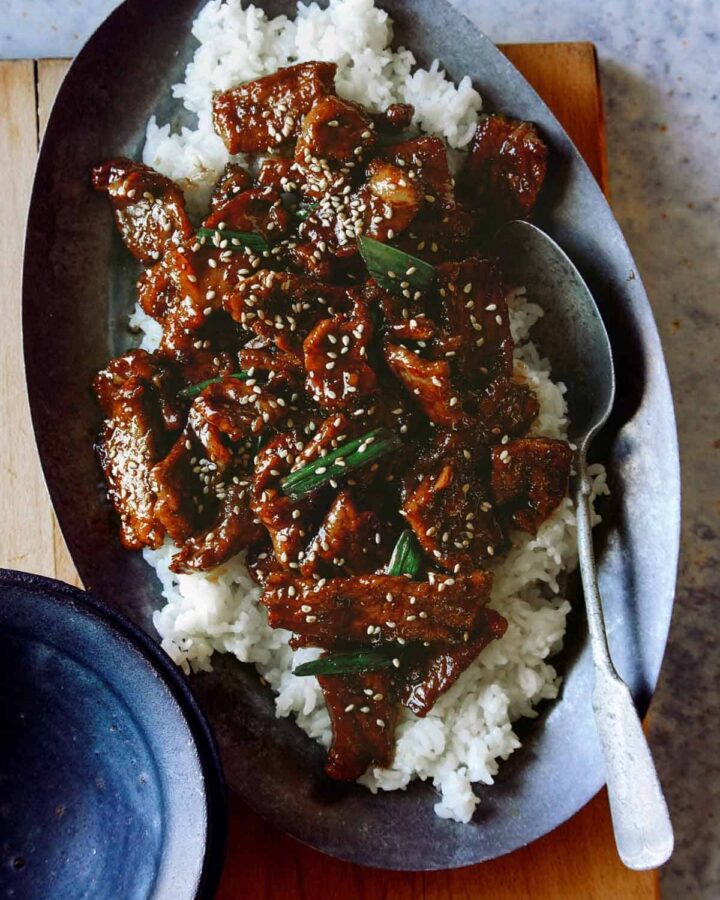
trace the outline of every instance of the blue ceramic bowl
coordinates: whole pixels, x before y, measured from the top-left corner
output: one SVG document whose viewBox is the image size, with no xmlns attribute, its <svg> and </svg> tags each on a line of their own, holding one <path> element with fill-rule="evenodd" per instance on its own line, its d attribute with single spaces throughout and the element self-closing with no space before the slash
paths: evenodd
<svg viewBox="0 0 720 900">
<path fill-rule="evenodd" d="M 167 900 L 213 897 L 222 864 L 226 828 L 224 783 L 215 741 L 183 678 L 160 648 L 131 623 L 87 594 L 56 581 L 16 572 L 0 571 L 0 895 L 25 900 L 91 900 Z"/>
</svg>

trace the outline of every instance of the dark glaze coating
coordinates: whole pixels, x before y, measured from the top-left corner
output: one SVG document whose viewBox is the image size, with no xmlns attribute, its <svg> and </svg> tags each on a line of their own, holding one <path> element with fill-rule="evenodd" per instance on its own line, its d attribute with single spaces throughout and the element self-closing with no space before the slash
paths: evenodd
<svg viewBox="0 0 720 900">
<path fill-rule="evenodd" d="M 116 222 L 126 245 L 132 254 L 141 262 L 149 264 L 160 259 L 167 250 L 180 245 L 192 235 L 192 228 L 185 211 L 183 193 L 172 181 L 144 165 L 125 158 L 117 158 L 95 168 L 92 172 L 92 183 L 95 190 L 107 192 L 113 206 Z"/>
<path fill-rule="evenodd" d="M 547 438 L 521 438 L 506 444 L 493 447 L 491 454 L 491 489 L 500 513 L 515 528 L 534 534 L 539 526 L 564 498 L 567 492 L 569 472 L 572 460 L 572 451 L 566 442 Z"/>
<path fill-rule="evenodd" d="M 203 226 L 215 234 L 198 238 L 188 219 L 179 187 L 148 168 L 119 158 L 93 171 L 93 185 L 109 193 L 121 235 L 131 252 L 147 267 L 138 281 L 139 303 L 163 330 L 159 348 L 153 355 L 136 350 L 110 363 L 94 383 L 106 420 L 98 451 L 127 548 L 156 547 L 167 537 L 179 547 L 171 565 L 176 572 L 208 571 L 245 550 L 272 625 L 293 631 L 292 645 L 345 651 L 382 645 L 397 652 L 391 667 L 379 672 L 321 677 L 335 733 L 326 771 L 334 778 L 354 779 L 370 765 L 389 765 L 399 701 L 423 716 L 488 643 L 504 633 L 505 620 L 487 607 L 493 578 L 482 564 L 510 544 L 512 527 L 534 532 L 565 496 L 572 453 L 564 442 L 526 436 L 539 411 L 532 389 L 515 378 L 506 287 L 497 261 L 483 254 L 483 226 L 508 214 L 529 214 L 544 174 L 545 150 L 532 124 L 483 119 L 458 192 L 441 139 L 425 136 L 388 142 L 412 120 L 412 107 L 397 105 L 378 115 L 334 95 L 334 65 L 307 62 L 215 96 L 213 121 L 230 151 L 270 153 L 252 176 L 238 164 L 229 164 L 215 188 Z M 402 441 L 395 451 L 298 497 L 283 493 L 283 479 L 343 444 L 382 425 Z M 434 281 L 426 291 L 411 291 L 398 272 L 398 290 L 386 291 L 369 277 L 356 242 L 360 233 L 395 246 L 436 265 Z M 385 573 L 393 545 L 409 525 L 422 551 L 421 571 L 412 577 Z"/>
<path fill-rule="evenodd" d="M 419 660 L 411 662 L 405 674 L 401 702 L 415 714 L 422 717 L 430 711 L 439 697 L 453 685 L 468 666 L 472 664 L 484 647 L 493 640 L 502 637 L 507 627 L 507 620 L 491 609 L 486 609 L 486 628 L 467 643 L 460 644 L 439 651 L 431 648 Z"/>
<path fill-rule="evenodd" d="M 465 643 L 476 632 L 479 618 L 483 622 L 482 603 L 488 599 L 492 581 L 490 573 L 477 570 L 467 575 L 434 577 L 430 580 L 414 581 L 403 575 L 396 576 L 376 574 L 309 582 L 286 574 L 273 576 L 266 582 L 263 600 L 268 609 L 270 625 L 295 632 L 297 645 L 336 648 L 346 642 L 369 644 L 401 642 Z"/>
<path fill-rule="evenodd" d="M 303 118 L 319 97 L 334 93 L 335 64 L 326 63 L 306 63 L 283 69 L 266 77 L 215 95 L 213 106 L 213 117 L 216 130 L 228 147 L 231 153 L 264 151 L 290 141 L 297 133 Z"/>
<path fill-rule="evenodd" d="M 330 777 L 341 780 L 354 780 L 361 776 L 370 765 L 387 766 L 392 762 L 394 728 L 398 709 L 393 675 L 387 671 L 380 671 L 348 676 L 320 676 L 318 680 L 322 688 L 330 715 L 333 729 L 333 740 L 326 765 L 326 772 Z"/>
<path fill-rule="evenodd" d="M 536 202 L 547 171 L 548 151 L 535 126 L 531 123 L 511 119 L 501 115 L 489 115 L 482 118 L 475 134 L 465 168 L 464 179 L 469 190 L 473 193 L 478 204 L 487 208 L 489 215 L 503 219 L 525 218 L 530 214 Z"/>
</svg>

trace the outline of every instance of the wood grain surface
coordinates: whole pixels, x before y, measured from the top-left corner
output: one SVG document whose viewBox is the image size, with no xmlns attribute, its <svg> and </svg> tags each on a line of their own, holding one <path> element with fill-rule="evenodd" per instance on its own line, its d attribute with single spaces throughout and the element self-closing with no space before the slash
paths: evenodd
<svg viewBox="0 0 720 900">
<path fill-rule="evenodd" d="M 656 873 L 632 873 L 621 865 L 615 851 L 606 796 L 603 791 L 569 822 L 533 844 L 497 861 L 459 870 L 430 873 L 401 873 L 367 869 L 333 860 L 303 846 L 276 831 L 237 800 L 231 801 L 229 842 L 225 870 L 218 896 L 221 900 L 449 900 L 657 900 L 659 894 Z M 21 304 L 20 289 L 23 228 L 37 148 L 56 91 L 68 64 L 66 60 L 0 61 L 0 161 L 6 193 L 0 206 L 0 301 L 4 329 L 0 362 L 0 566 L 50 575 L 75 584 L 80 583 L 58 527 L 45 488 L 35 448 L 26 397 L 21 348 Z M 608 189 L 602 106 L 594 47 L 589 43 L 512 45 L 501 47 L 555 112 L 585 157 L 604 190 Z"/>
</svg>

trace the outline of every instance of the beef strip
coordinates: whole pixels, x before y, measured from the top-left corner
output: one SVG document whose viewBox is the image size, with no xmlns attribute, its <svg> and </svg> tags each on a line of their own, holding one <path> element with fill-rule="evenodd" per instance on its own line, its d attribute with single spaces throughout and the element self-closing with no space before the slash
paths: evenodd
<svg viewBox="0 0 720 900">
<path fill-rule="evenodd" d="M 350 271 L 355 276 L 352 266 L 358 255 L 358 249 L 355 239 L 357 232 L 357 224 L 362 220 L 359 211 L 349 210 L 347 199 L 344 204 L 335 204 L 325 200 L 318 201 L 312 208 L 308 216 L 299 226 L 298 235 L 299 239 L 294 249 L 289 249 L 290 260 L 310 271 L 327 272 L 333 281 L 344 272 Z M 353 195 L 350 202 L 357 202 L 357 196 Z"/>
<path fill-rule="evenodd" d="M 192 229 L 186 213 L 183 193 L 174 182 L 142 164 L 120 156 L 92 169 L 92 183 L 95 190 L 107 192 L 113 207 L 115 219 L 122 238 L 129 251 L 144 264 L 149 264 L 160 259 L 168 250 L 184 244 L 191 237 Z"/>
<path fill-rule="evenodd" d="M 412 223 L 425 202 L 422 186 L 417 181 L 413 181 L 405 170 L 389 162 L 376 159 L 371 162 L 367 170 L 367 183 L 359 195 L 365 206 L 364 217 L 364 233 L 373 239 L 391 242 Z"/>
<path fill-rule="evenodd" d="M 153 429 L 147 427 L 145 411 L 129 391 L 124 413 L 115 422 L 105 421 L 97 446 L 98 457 L 106 480 L 108 496 L 120 520 L 120 541 L 126 549 L 133 550 L 147 546 L 155 548 L 161 545 L 164 532 L 162 527 L 155 517 L 155 497 L 149 478 L 150 469 L 159 456 Z"/>
<path fill-rule="evenodd" d="M 261 376 L 267 389 L 285 397 L 288 402 L 292 402 L 299 394 L 302 389 L 305 372 L 301 363 L 294 357 L 278 351 L 270 342 L 267 348 L 254 347 L 247 344 L 238 352 L 239 367 L 253 377 Z"/>
<path fill-rule="evenodd" d="M 260 432 L 277 424 L 285 414 L 272 394 L 253 383 L 232 378 L 209 384 L 193 401 L 188 414 L 187 427 L 170 452 L 153 470 L 152 477 L 158 500 L 156 514 L 173 540 L 180 546 L 199 534 L 200 539 L 193 541 L 177 565 L 200 568 L 202 559 L 210 560 L 214 552 L 218 559 L 222 554 L 219 544 L 225 540 L 229 546 L 249 530 L 255 515 L 250 516 L 243 511 L 249 505 L 244 501 L 239 512 L 234 514 L 234 506 L 240 506 L 238 493 L 244 493 L 249 478 L 239 474 L 252 467 Z M 217 532 L 218 547 L 210 547 L 213 532 Z M 253 538 L 257 542 L 263 535 L 256 531 Z M 235 503 L 228 503 L 228 495 L 235 496 Z"/>
<path fill-rule="evenodd" d="M 164 532 L 155 515 L 156 498 L 150 478 L 152 468 L 170 445 L 173 433 L 181 427 L 181 414 L 173 398 L 175 384 L 172 370 L 143 350 L 133 350 L 113 360 L 94 379 L 93 388 L 105 416 L 105 423 L 97 448 L 99 458 L 108 486 L 108 494 L 120 519 L 120 538 L 126 549 L 138 549 L 144 546 L 156 547 L 161 544 Z"/>
<path fill-rule="evenodd" d="M 200 395 L 193 401 L 188 414 L 188 424 L 197 437 L 209 461 L 216 465 L 228 466 L 236 456 L 244 450 L 247 442 L 254 447 L 261 432 L 271 430 L 282 422 L 286 415 L 284 406 L 280 405 L 275 395 L 257 384 L 255 379 L 241 380 L 229 377 L 206 386 Z"/>
<path fill-rule="evenodd" d="M 436 702 L 457 680 L 464 671 L 476 660 L 480 653 L 490 642 L 503 636 L 507 627 L 507 621 L 499 614 L 491 609 L 485 609 L 485 623 L 469 643 L 440 649 L 431 648 L 419 659 L 414 660 L 406 670 L 402 681 L 401 702 L 417 716 L 424 717 L 432 709 Z"/>
<path fill-rule="evenodd" d="M 318 531 L 308 546 L 300 570 L 303 577 L 332 577 L 344 574 L 370 574 L 380 567 L 388 557 L 388 529 L 371 510 L 364 510 L 360 508 L 351 490 L 344 487 L 337 494 Z"/>
<path fill-rule="evenodd" d="M 409 104 L 396 103 L 390 105 L 381 113 L 374 114 L 373 118 L 378 128 L 390 132 L 402 131 L 410 126 L 414 113 L 414 107 Z"/>
<path fill-rule="evenodd" d="M 459 262 L 443 263 L 437 267 L 436 286 L 442 302 L 439 306 L 442 325 L 450 340 L 441 343 L 441 353 L 446 353 L 448 348 L 453 351 L 453 364 L 469 383 L 484 383 L 499 375 L 508 376 L 512 374 L 514 344 L 510 333 L 509 316 L 501 274 L 496 261 L 472 257 Z"/>
<path fill-rule="evenodd" d="M 161 261 L 143 274 L 138 283 L 138 295 L 142 309 L 162 325 L 162 337 L 158 352 L 180 364 L 181 368 L 189 367 L 188 381 L 205 380 L 199 374 L 198 360 L 204 348 L 215 348 L 208 358 L 216 357 L 219 351 L 232 349 L 234 327 L 221 308 L 223 298 L 230 294 L 241 280 L 240 273 L 248 263 L 242 254 L 231 254 L 229 258 L 221 259 L 222 252 L 213 248 L 200 248 L 197 252 L 169 250 Z"/>
<path fill-rule="evenodd" d="M 537 438 L 520 438 L 503 445 L 493 447 L 491 455 L 492 464 L 491 479 L 492 494 L 501 514 L 514 527 L 534 535 L 542 523 L 557 507 L 566 495 L 573 455 L 569 446 L 564 440 Z"/>
<path fill-rule="evenodd" d="M 374 125 L 366 110 L 358 105 L 333 96 L 326 96 L 318 100 L 304 118 L 295 150 L 295 167 L 300 175 L 300 186 L 306 200 L 320 200 L 330 191 L 339 195 L 344 191 L 349 191 L 355 166 L 360 164 L 363 155 L 370 152 L 376 140 Z"/>
<path fill-rule="evenodd" d="M 451 198 L 437 197 L 433 203 L 427 202 L 408 228 L 401 234 L 396 242 L 399 248 L 434 265 L 446 260 L 456 260 L 465 258 L 473 251 L 475 243 L 474 236 L 477 224 L 477 215 L 464 204 Z"/>
<path fill-rule="evenodd" d="M 173 558 L 170 568 L 176 572 L 206 571 L 215 568 L 228 560 L 239 552 L 262 541 L 266 534 L 265 529 L 249 507 L 249 481 L 246 475 L 232 477 L 222 493 L 216 490 L 216 494 L 220 501 L 216 516 L 209 529 L 189 538 Z"/>
<path fill-rule="evenodd" d="M 285 246 L 285 255 L 289 266 L 298 269 L 303 273 L 315 279 L 325 282 L 331 282 L 338 279 L 338 271 L 337 262 L 332 252 L 328 250 L 327 243 L 323 241 L 324 250 L 318 249 L 318 244 L 311 241 L 298 242 L 294 241 Z"/>
<path fill-rule="evenodd" d="M 184 432 L 176 441 L 167 455 L 154 466 L 149 478 L 156 498 L 154 515 L 169 537 L 179 546 L 192 536 L 197 527 L 201 527 L 209 521 L 210 498 L 203 499 L 204 477 L 214 480 L 217 476 L 217 469 L 210 469 L 191 433 Z M 200 464 L 202 458 L 204 465 Z"/>
<path fill-rule="evenodd" d="M 264 159 L 260 167 L 257 178 L 258 184 L 264 187 L 269 187 L 280 193 L 297 192 L 300 175 L 297 169 L 293 157 L 282 157 L 274 156 Z"/>
<path fill-rule="evenodd" d="M 304 556 L 305 548 L 312 532 L 318 507 L 322 505 L 322 499 L 315 496 L 292 499 L 283 493 L 281 482 L 290 472 L 302 466 L 333 446 L 346 428 L 348 422 L 341 415 L 323 423 L 315 436 L 309 441 L 296 429 L 278 435 L 267 443 L 256 456 L 252 490 L 251 507 L 270 534 L 275 554 L 283 567 L 297 569 Z"/>
<path fill-rule="evenodd" d="M 280 239 L 288 230 L 291 217 L 281 202 L 280 195 L 270 187 L 256 187 L 239 193 L 222 205 L 213 210 L 203 223 L 206 228 L 225 228 L 241 232 L 259 235 L 270 243 Z M 222 241 L 223 235 L 217 237 Z"/>
<path fill-rule="evenodd" d="M 431 421 L 445 427 L 453 427 L 463 421 L 462 402 L 451 382 L 450 367 L 448 362 L 440 360 L 426 360 L 404 347 L 387 341 L 384 345 L 385 359 L 391 372 L 404 386 Z"/>
<path fill-rule="evenodd" d="M 494 517 L 488 484 L 481 474 L 481 467 L 487 456 L 486 452 L 474 442 L 472 434 L 460 436 L 445 433 L 438 435 L 431 449 L 424 454 L 406 476 L 402 510 L 407 522 L 413 530 L 421 547 L 435 564 L 450 572 L 472 571 L 483 559 L 493 555 L 503 542 L 503 532 Z"/>
<path fill-rule="evenodd" d="M 439 197 L 454 198 L 454 184 L 449 168 L 445 144 L 441 138 L 423 136 L 393 144 L 385 148 L 382 157 L 407 172 L 410 179 L 420 183 L 430 198 L 427 202 L 433 204 Z"/>
<path fill-rule="evenodd" d="M 367 304 L 359 297 L 355 297 L 351 311 L 318 322 L 303 343 L 304 362 L 307 373 L 306 384 L 307 392 L 319 406 L 329 410 L 350 409 L 356 407 L 377 390 L 377 378 L 367 359 L 368 347 L 373 334 L 373 327 Z"/>
<path fill-rule="evenodd" d="M 225 168 L 221 177 L 215 186 L 210 199 L 210 209 L 215 210 L 224 206 L 240 193 L 249 190 L 254 186 L 252 176 L 240 165 L 236 163 L 228 163 Z"/>
<path fill-rule="evenodd" d="M 423 203 L 409 227 L 401 232 L 395 242 L 400 249 L 433 263 L 460 258 L 468 254 L 476 224 L 476 218 L 473 212 L 455 197 L 454 181 L 450 173 L 445 146 L 441 139 L 433 137 L 418 137 L 386 147 L 382 157 L 406 172 L 407 182 L 421 192 Z"/>
<path fill-rule="evenodd" d="M 318 677 L 330 715 L 333 731 L 333 740 L 324 771 L 331 777 L 340 780 L 354 780 L 361 776 L 369 766 L 387 767 L 392 763 L 394 734 L 397 713 L 396 697 L 391 674 L 385 671 L 351 675 Z"/>
<path fill-rule="evenodd" d="M 244 327 L 273 342 L 277 348 L 302 364 L 302 342 L 319 320 L 346 310 L 348 306 L 348 297 L 345 289 L 322 283 L 292 273 L 261 270 L 246 278 L 224 301 L 224 307 L 234 320 Z"/>
<path fill-rule="evenodd" d="M 238 86 L 227 91 L 216 93 L 213 99 L 213 120 L 215 129 L 231 154 L 263 151 L 290 142 L 298 133 L 302 119 L 319 97 L 334 93 L 335 63 L 309 62 L 281 69 L 270 75 Z"/>
<path fill-rule="evenodd" d="M 489 217 L 496 221 L 530 217 L 535 205 L 547 172 L 548 150 L 535 125 L 498 115 L 490 115 L 480 118 L 466 162 L 463 178 L 478 207 Z"/>
<path fill-rule="evenodd" d="M 312 161 L 317 165 L 320 160 L 330 163 L 341 163 L 354 162 L 365 153 L 372 149 L 375 143 L 374 124 L 368 112 L 358 104 L 343 100 L 333 95 L 327 95 L 317 99 L 303 119 L 296 144 L 295 159 L 301 170 Z"/>
<path fill-rule="evenodd" d="M 528 432 L 539 413 L 539 404 L 536 394 L 528 385 L 499 375 L 487 386 L 483 392 L 476 395 L 477 408 L 472 411 L 477 417 L 479 433 L 484 443 L 494 444 L 506 437 L 519 437 Z"/>
<path fill-rule="evenodd" d="M 482 607 L 490 592 L 492 577 L 488 572 L 476 571 L 456 578 L 440 576 L 427 581 L 413 581 L 404 576 L 364 575 L 315 582 L 282 575 L 269 577 L 261 600 L 267 606 L 271 628 L 281 627 L 295 632 L 297 646 L 318 646 L 331 649 L 348 641 L 361 643 L 396 642 L 401 645 L 406 642 L 419 641 L 454 643 L 467 643 L 483 618 Z"/>
<path fill-rule="evenodd" d="M 435 302 L 427 295 L 411 301 L 400 295 L 384 290 L 372 280 L 365 284 L 364 291 L 368 301 L 377 305 L 382 312 L 384 329 L 394 343 L 408 341 L 427 343 L 432 340 L 439 328 L 428 314 L 428 302 Z M 421 343 L 419 347 L 425 346 Z"/>
</svg>

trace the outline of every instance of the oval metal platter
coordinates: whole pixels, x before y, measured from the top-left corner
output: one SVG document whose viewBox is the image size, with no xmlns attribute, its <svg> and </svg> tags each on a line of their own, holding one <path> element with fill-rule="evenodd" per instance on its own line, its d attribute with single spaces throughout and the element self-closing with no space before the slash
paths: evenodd
<svg viewBox="0 0 720 900">
<path fill-rule="evenodd" d="M 105 21 L 74 62 L 58 95 L 41 150 L 29 215 L 24 266 L 24 336 L 28 386 L 39 451 L 55 509 L 74 560 L 86 587 L 152 632 L 151 614 L 161 603 L 159 584 L 140 556 L 121 549 L 92 448 L 100 418 L 88 387 L 96 370 L 132 342 L 126 326 L 136 272 L 129 255 L 123 251 L 105 201 L 89 189 L 90 166 L 117 154 L 140 157 L 146 120 L 156 111 L 161 121 L 181 121 L 182 113 L 170 93 L 195 49 L 189 26 L 202 4 L 196 0 L 128 0 Z M 410 47 L 423 65 L 438 57 L 455 80 L 469 74 L 489 108 L 539 123 L 552 149 L 554 161 L 538 222 L 566 250 L 589 283 L 610 332 L 618 376 L 617 408 L 595 452 L 608 466 L 612 491 L 596 541 L 608 628 L 614 657 L 642 712 L 647 706 L 657 679 L 668 632 L 675 583 L 679 526 L 679 468 L 673 407 L 662 351 L 646 294 L 619 227 L 589 170 L 552 113 L 494 45 L 444 0 L 380 0 L 395 21 L 396 43 Z M 592 669 L 581 599 L 577 596 L 566 645 L 557 662 L 565 677 L 560 699 L 544 708 L 537 719 L 518 725 L 524 746 L 502 765 L 495 786 L 478 788 L 481 804 L 469 826 L 440 819 L 432 811 L 436 797 L 430 785 L 415 782 L 407 791 L 372 795 L 360 786 L 331 783 L 322 773 L 323 752 L 289 720 L 275 719 L 272 696 L 252 668 L 226 658 L 218 659 L 214 672 L 193 677 L 192 685 L 217 734 L 229 785 L 263 816 L 301 841 L 337 857 L 366 865 L 418 870 L 461 866 L 494 858 L 536 839 L 576 813 L 604 784 L 604 772 L 591 709 Z M 269 14 L 293 13 L 292 2 L 262 2 Z"/>
</svg>

